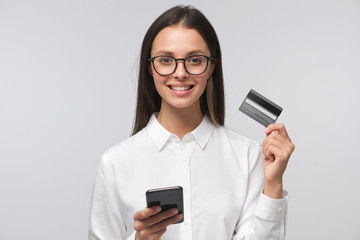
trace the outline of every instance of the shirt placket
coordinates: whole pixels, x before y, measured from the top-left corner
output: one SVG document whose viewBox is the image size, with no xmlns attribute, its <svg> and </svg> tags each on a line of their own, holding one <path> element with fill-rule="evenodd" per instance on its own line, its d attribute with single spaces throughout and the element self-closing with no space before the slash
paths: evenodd
<svg viewBox="0 0 360 240">
<path fill-rule="evenodd" d="M 179 148 L 182 164 L 183 162 L 184 185 L 183 185 L 184 211 L 184 221 L 181 226 L 182 230 L 182 233 L 185 233 L 182 239 L 191 240 L 192 238 L 192 211 L 191 213 L 192 205 L 192 198 L 191 193 L 192 195 L 191 187 L 190 156 L 194 146 L 195 140 L 192 135 L 188 135 L 184 137 L 183 142 L 179 142 Z"/>
</svg>

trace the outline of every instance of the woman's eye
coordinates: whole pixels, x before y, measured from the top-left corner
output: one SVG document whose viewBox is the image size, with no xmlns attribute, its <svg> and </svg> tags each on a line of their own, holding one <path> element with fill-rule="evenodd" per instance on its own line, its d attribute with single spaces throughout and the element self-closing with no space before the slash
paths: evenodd
<svg viewBox="0 0 360 240">
<path fill-rule="evenodd" d="M 173 60 L 170 58 L 166 57 L 162 57 L 162 58 L 158 60 L 162 63 L 171 63 Z"/>
<path fill-rule="evenodd" d="M 201 64 L 202 63 L 202 59 L 199 57 L 191 57 L 188 61 L 189 63 L 194 64 Z"/>
</svg>

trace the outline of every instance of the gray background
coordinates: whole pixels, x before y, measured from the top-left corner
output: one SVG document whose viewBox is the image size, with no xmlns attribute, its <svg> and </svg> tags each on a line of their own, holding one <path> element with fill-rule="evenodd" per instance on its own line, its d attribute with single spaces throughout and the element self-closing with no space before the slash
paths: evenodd
<svg viewBox="0 0 360 240">
<path fill-rule="evenodd" d="M 202 1 L 130 1 L 94 0 L 88 1 L 0 0 L 0 240 L 34 239 L 41 240 L 86 239 L 90 199 L 94 180 L 102 151 L 130 136 L 134 114 L 138 61 L 142 38 L 152 21 L 165 10 L 179 3 L 192 4 L 204 12 L 216 29 L 222 46 L 225 77 L 227 117 L 226 125 L 238 132 L 259 142 L 264 138 L 263 127 L 237 110 L 251 87 L 285 108 L 278 121 L 285 123 L 296 148 L 285 175 L 285 187 L 290 193 L 288 228 L 288 239 L 296 240 L 311 239 L 360 240 L 359 167 L 359 133 L 360 27 L 360 1 L 309 0 L 295 1 Z"/>
</svg>

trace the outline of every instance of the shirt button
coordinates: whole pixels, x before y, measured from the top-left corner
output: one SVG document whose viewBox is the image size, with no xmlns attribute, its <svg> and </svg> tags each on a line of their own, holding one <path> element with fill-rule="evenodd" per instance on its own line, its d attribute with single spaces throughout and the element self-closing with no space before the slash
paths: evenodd
<svg viewBox="0 0 360 240">
<path fill-rule="evenodd" d="M 281 212 L 282 210 L 281 206 L 279 209 L 278 207 L 278 212 Z"/>
</svg>

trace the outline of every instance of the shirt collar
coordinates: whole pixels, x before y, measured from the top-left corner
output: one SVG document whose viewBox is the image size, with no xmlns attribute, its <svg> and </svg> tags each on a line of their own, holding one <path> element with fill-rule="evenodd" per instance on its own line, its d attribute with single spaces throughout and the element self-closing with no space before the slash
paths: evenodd
<svg viewBox="0 0 360 240">
<path fill-rule="evenodd" d="M 147 129 L 150 136 L 156 145 L 159 150 L 160 151 L 164 146 L 172 134 L 163 127 L 161 125 L 158 121 L 156 117 L 158 113 L 154 113 L 151 117 L 147 125 Z"/>
<path fill-rule="evenodd" d="M 148 132 L 150 136 L 153 140 L 159 151 L 163 148 L 169 139 L 173 134 L 165 129 L 162 125 L 158 122 L 156 117 L 157 115 L 155 112 L 151 117 L 147 125 Z M 215 125 L 214 124 L 207 116 L 205 116 L 199 126 L 190 133 L 187 133 L 193 135 L 200 147 L 204 150 L 210 138 L 213 131 Z"/>
<path fill-rule="evenodd" d="M 198 127 L 191 132 L 202 149 L 204 150 L 212 134 L 215 124 L 205 115 L 202 121 Z"/>
</svg>

